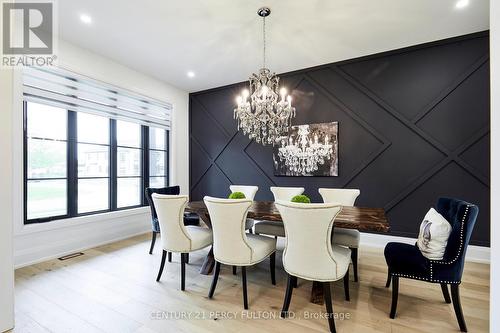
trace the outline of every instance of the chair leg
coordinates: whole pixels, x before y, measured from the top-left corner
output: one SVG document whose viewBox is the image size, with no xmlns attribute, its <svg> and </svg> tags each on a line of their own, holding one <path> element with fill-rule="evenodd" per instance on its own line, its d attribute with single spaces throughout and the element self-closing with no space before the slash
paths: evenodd
<svg viewBox="0 0 500 333">
<path fill-rule="evenodd" d="M 450 304 L 451 302 L 449 291 L 446 283 L 441 283 L 441 289 L 446 303 Z"/>
<path fill-rule="evenodd" d="M 172 261 L 172 252 L 168 252 L 168 262 L 171 263 Z"/>
<path fill-rule="evenodd" d="M 354 282 L 358 282 L 358 248 L 350 248 L 351 250 L 351 258 L 353 266 L 354 280 Z"/>
<path fill-rule="evenodd" d="M 162 253 L 162 257 L 160 267 L 156 280 L 158 282 L 160 279 L 164 268 L 166 256 L 167 255 L 167 251 L 163 250 Z"/>
<path fill-rule="evenodd" d="M 285 318 L 287 315 L 294 287 L 294 280 L 296 280 L 296 277 L 288 274 L 287 285 L 284 301 L 284 302 L 280 317 Z"/>
<path fill-rule="evenodd" d="M 330 283 L 328 282 L 324 282 L 323 284 L 324 296 L 324 300 L 328 317 L 330 332 L 335 333 L 336 331 L 334 319 L 334 315 L 332 302 L 331 291 Z"/>
<path fill-rule="evenodd" d="M 455 312 L 459 325 L 461 331 L 463 332 L 467 332 L 467 329 L 465 321 L 462 310 L 459 293 L 459 284 L 451 284 L 451 295 Z"/>
<path fill-rule="evenodd" d="M 248 233 L 253 234 L 253 230 L 251 227 L 249 230 L 248 228 Z"/>
<path fill-rule="evenodd" d="M 237 267 L 236 266 L 232 266 L 232 271 L 233 275 L 236 275 L 237 273 Z"/>
<path fill-rule="evenodd" d="M 151 244 L 150 247 L 149 254 L 152 254 L 155 244 L 157 235 L 157 233 L 153 231 L 152 234 Z"/>
<path fill-rule="evenodd" d="M 298 278 L 296 277 L 294 277 L 293 282 L 293 288 L 298 288 Z"/>
<path fill-rule="evenodd" d="M 385 287 L 388 288 L 390 287 L 391 281 L 391 273 L 388 269 L 387 279 Z"/>
<path fill-rule="evenodd" d="M 185 254 L 186 260 L 186 262 L 185 260 L 186 264 L 189 264 L 189 253 L 187 253 Z"/>
<path fill-rule="evenodd" d="M 208 297 L 211 298 L 212 298 L 216 287 L 220 271 L 221 264 L 219 263 L 221 262 L 216 262 L 215 265 L 215 270 L 212 283 L 211 286 Z"/>
<path fill-rule="evenodd" d="M 350 301 L 349 288 L 349 268 L 344 276 L 343 281 L 344 281 L 344 285 L 345 299 L 346 301 Z"/>
<path fill-rule="evenodd" d="M 391 319 L 394 319 L 396 314 L 397 304 L 398 300 L 399 282 L 399 277 L 395 275 L 393 276 L 392 277 L 392 302 L 390 316 Z"/>
<path fill-rule="evenodd" d="M 181 253 L 181 290 L 184 291 L 185 289 L 185 267 L 187 259 L 187 253 Z"/>
<path fill-rule="evenodd" d="M 270 256 L 270 264 L 271 280 L 273 285 L 276 285 L 275 272 L 275 262 L 276 252 L 273 252 Z"/>
<path fill-rule="evenodd" d="M 241 267 L 242 275 L 242 281 L 243 293 L 243 297 L 244 309 L 246 310 L 248 309 L 248 305 L 247 288 L 246 271 L 246 267 L 244 266 Z"/>
<path fill-rule="evenodd" d="M 275 238 L 276 241 L 278 238 L 278 236 L 273 237 Z"/>
</svg>

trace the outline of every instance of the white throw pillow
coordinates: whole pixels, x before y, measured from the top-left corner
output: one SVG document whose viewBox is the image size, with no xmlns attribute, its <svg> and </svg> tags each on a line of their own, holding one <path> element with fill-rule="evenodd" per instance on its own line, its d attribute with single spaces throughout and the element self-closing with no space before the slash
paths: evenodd
<svg viewBox="0 0 500 333">
<path fill-rule="evenodd" d="M 439 260 L 443 259 L 444 254 L 449 236 L 451 232 L 451 226 L 446 219 L 433 208 L 430 208 L 420 226 L 420 230 L 418 238 L 417 245 L 424 257 L 433 260 Z"/>
</svg>

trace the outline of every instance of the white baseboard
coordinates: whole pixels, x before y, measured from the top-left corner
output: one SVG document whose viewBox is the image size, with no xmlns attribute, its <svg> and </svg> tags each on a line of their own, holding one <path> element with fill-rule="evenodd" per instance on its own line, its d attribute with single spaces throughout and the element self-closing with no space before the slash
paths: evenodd
<svg viewBox="0 0 500 333">
<path fill-rule="evenodd" d="M 387 243 L 392 242 L 398 242 L 410 244 L 415 244 L 416 240 L 415 238 L 411 238 L 395 236 L 376 234 L 365 233 L 361 233 L 360 242 L 360 246 L 364 246 L 383 249 Z M 467 249 L 466 257 L 466 261 L 473 262 L 489 264 L 490 262 L 490 248 L 488 247 L 469 245 Z"/>
<path fill-rule="evenodd" d="M 69 226 L 65 228 L 54 229 L 17 235 L 15 237 L 14 264 L 16 269 L 22 267 L 34 264 L 91 248 L 114 242 L 151 231 L 149 213 L 145 213 L 110 218 L 105 216 L 101 220 L 97 219 L 91 223 Z M 379 249 L 382 251 L 388 242 L 400 242 L 414 245 L 416 239 L 412 238 L 366 233 L 361 233 L 360 245 Z M 470 245 L 467 250 L 466 261 L 490 264 L 490 248 Z"/>
<path fill-rule="evenodd" d="M 78 225 L 68 225 L 68 227 L 16 235 L 14 241 L 14 268 L 19 268 L 59 257 L 128 238 L 151 231 L 150 217 L 150 213 L 144 213 L 123 217 L 107 218 L 103 216 L 102 220 L 97 220 L 91 223 L 87 223 Z"/>
</svg>

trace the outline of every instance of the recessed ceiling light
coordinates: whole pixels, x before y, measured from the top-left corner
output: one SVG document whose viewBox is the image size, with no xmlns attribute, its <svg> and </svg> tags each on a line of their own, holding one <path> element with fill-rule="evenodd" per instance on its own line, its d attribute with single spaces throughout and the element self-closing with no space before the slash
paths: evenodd
<svg viewBox="0 0 500 333">
<path fill-rule="evenodd" d="M 195 73 L 193 71 L 189 71 L 188 70 L 187 75 L 189 78 L 194 78 L 195 77 Z"/>
<path fill-rule="evenodd" d="M 457 9 L 461 9 L 464 8 L 469 5 L 469 0 L 461 0 L 457 1 L 455 6 Z"/>
<path fill-rule="evenodd" d="M 81 14 L 80 17 L 80 19 L 83 23 L 88 24 L 92 23 L 92 19 L 89 15 L 85 14 Z"/>
</svg>

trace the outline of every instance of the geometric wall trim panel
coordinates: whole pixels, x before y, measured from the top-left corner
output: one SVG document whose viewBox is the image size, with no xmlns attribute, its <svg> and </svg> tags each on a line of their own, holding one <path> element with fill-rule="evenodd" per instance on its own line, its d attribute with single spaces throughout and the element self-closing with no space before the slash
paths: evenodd
<svg viewBox="0 0 500 333">
<path fill-rule="evenodd" d="M 489 176 L 490 146 L 489 63 L 489 32 L 482 32 L 282 74 L 281 81 L 292 93 L 298 115 L 292 120 L 293 125 L 339 121 L 339 177 L 280 177 L 274 175 L 272 149 L 253 142 L 236 130 L 237 125 L 233 117 L 234 99 L 245 83 L 240 83 L 190 94 L 190 194 L 192 200 L 200 200 L 206 195 L 225 197 L 229 194 L 229 184 L 258 185 L 259 189 L 256 200 L 272 200 L 269 186 L 305 186 L 307 195 L 315 202 L 322 200 L 316 188 L 324 187 L 359 188 L 361 192 L 356 204 L 368 207 L 383 207 L 387 212 L 393 236 L 417 237 L 420 221 L 439 196 L 457 197 L 479 205 L 480 211 L 471 243 L 476 245 L 489 246 L 490 215 Z"/>
</svg>

